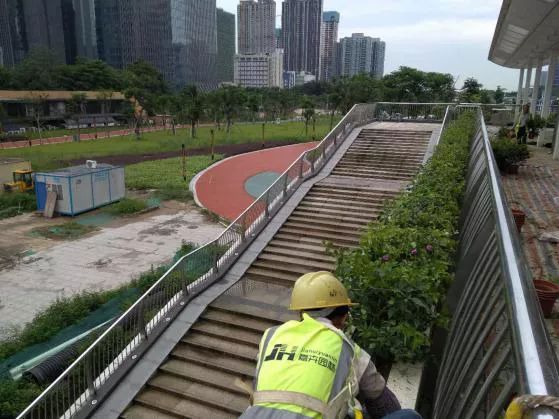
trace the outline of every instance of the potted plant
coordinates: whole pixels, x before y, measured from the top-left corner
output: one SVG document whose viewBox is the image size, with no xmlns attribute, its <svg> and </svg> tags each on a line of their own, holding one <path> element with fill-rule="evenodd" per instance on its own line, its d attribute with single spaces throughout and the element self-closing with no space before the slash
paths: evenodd
<svg viewBox="0 0 559 419">
<path fill-rule="evenodd" d="M 534 116 L 533 116 L 527 121 L 528 137 L 529 139 L 533 139 L 537 137 L 539 134 L 541 129 L 545 127 L 547 123 L 547 121 L 538 114 Z"/>
<path fill-rule="evenodd" d="M 529 158 L 530 156 L 529 150 L 525 144 L 518 144 L 515 140 L 507 138 L 498 138 L 492 142 L 492 146 L 497 165 L 502 173 L 509 174 L 518 174 L 518 164 L 523 161 Z"/>
<path fill-rule="evenodd" d="M 550 317 L 551 315 L 556 301 L 559 296 L 559 285 L 549 281 L 543 280 L 534 280 L 534 284 L 544 317 Z"/>
</svg>

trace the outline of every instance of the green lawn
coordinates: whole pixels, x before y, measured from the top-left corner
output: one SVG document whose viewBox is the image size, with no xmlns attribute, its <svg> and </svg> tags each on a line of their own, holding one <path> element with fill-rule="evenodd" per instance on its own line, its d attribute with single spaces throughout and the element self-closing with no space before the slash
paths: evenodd
<svg viewBox="0 0 559 419">
<path fill-rule="evenodd" d="M 81 142 L 39 146 L 28 148 L 4 150 L 0 150 L 0 157 L 19 157 L 29 159 L 32 163 L 34 170 L 38 171 L 49 170 L 64 166 L 66 161 L 80 159 L 87 159 L 112 155 L 132 155 L 170 151 L 179 151 L 183 143 L 189 148 L 210 147 L 210 127 L 203 127 L 198 130 L 198 135 L 196 139 L 190 138 L 188 129 L 178 130 L 176 136 L 164 131 L 144 134 L 139 141 L 132 136 Z M 292 141 L 303 142 L 312 140 L 312 128 L 309 129 L 309 137 L 305 136 L 304 122 L 289 122 L 278 125 L 274 124 L 266 124 L 266 141 Z M 236 144 L 261 141 L 262 131 L 262 124 L 239 124 L 233 126 L 232 131 L 229 136 L 224 130 L 216 131 L 216 145 L 223 144 Z M 321 118 L 316 125 L 317 139 L 323 138 L 329 130 L 329 118 Z"/>
<path fill-rule="evenodd" d="M 194 176 L 212 164 L 211 156 L 195 156 L 186 158 L 186 182 L 183 177 L 182 158 L 174 158 L 144 162 L 125 167 L 125 178 L 127 188 L 145 190 L 156 189 L 158 195 L 163 199 L 188 199 L 190 195 L 188 188 L 191 180 Z M 216 162 L 223 157 L 220 155 L 216 155 Z"/>
<path fill-rule="evenodd" d="M 42 133 L 42 138 L 52 138 L 57 137 L 77 135 L 77 129 L 73 129 L 71 130 L 67 129 L 45 130 L 43 129 Z M 106 137 L 106 127 L 97 127 L 98 137 Z M 128 126 L 116 126 L 112 127 L 108 127 L 110 131 L 118 131 L 128 129 Z M 95 128 L 81 128 L 81 134 L 91 133 L 95 133 Z M 39 139 L 39 132 L 28 132 L 27 135 L 32 139 Z"/>
</svg>

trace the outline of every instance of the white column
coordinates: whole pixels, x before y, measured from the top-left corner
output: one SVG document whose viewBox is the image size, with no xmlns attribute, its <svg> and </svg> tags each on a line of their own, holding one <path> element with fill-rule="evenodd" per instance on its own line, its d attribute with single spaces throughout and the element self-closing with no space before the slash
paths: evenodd
<svg viewBox="0 0 559 419">
<path fill-rule="evenodd" d="M 558 160 L 559 160 L 559 126 L 557 126 L 558 123 L 559 125 L 559 115 L 556 120 L 556 127 L 554 133 L 554 142 L 553 159 Z"/>
<path fill-rule="evenodd" d="M 547 79 L 546 82 L 543 102 L 542 113 L 542 117 L 547 118 L 550 112 L 551 98 L 552 91 L 553 87 L 554 78 L 557 66 L 557 55 L 553 54 L 550 58 L 550 63 L 548 69 Z"/>
<path fill-rule="evenodd" d="M 529 96 L 531 83 L 532 73 L 532 69 L 531 63 L 529 68 L 528 66 L 527 73 L 525 83 L 525 85 L 523 95 L 523 105 L 529 103 Z"/>
<path fill-rule="evenodd" d="M 520 70 L 518 87 L 516 101 L 515 114 L 514 121 L 517 121 L 520 113 L 522 97 L 523 97 L 522 93 L 524 78 L 525 70 L 526 69 L 522 68 Z"/>
<path fill-rule="evenodd" d="M 534 115 L 537 113 L 537 105 L 540 91 L 540 87 L 542 68 L 542 61 L 539 59 L 536 64 L 536 71 L 535 76 L 534 85 L 531 98 L 531 114 Z"/>
</svg>

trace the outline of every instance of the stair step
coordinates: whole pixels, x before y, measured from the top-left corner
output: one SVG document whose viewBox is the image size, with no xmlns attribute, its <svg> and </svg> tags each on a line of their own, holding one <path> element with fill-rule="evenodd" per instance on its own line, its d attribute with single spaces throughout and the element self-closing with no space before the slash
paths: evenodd
<svg viewBox="0 0 559 419">
<path fill-rule="evenodd" d="M 284 273 L 256 267 L 252 267 L 247 270 L 245 275 L 247 278 L 267 282 L 275 282 L 279 280 L 285 283 L 291 284 L 295 282 L 300 276 L 299 274 Z"/>
<path fill-rule="evenodd" d="M 363 229 L 368 222 L 364 220 L 359 224 L 346 223 L 336 220 L 323 220 L 312 217 L 306 217 L 295 215 L 289 216 L 289 221 L 323 225 L 324 226 L 340 226 L 345 229 L 350 229 L 359 230 Z"/>
<path fill-rule="evenodd" d="M 125 410 L 120 416 L 120 418 L 125 419 L 175 419 L 178 417 L 175 415 L 166 414 L 162 412 L 148 407 L 140 404 L 133 404 Z"/>
<path fill-rule="evenodd" d="M 346 217 L 350 216 L 367 219 L 376 217 L 381 211 L 381 209 L 371 210 L 367 211 L 353 212 L 346 211 L 343 209 L 325 208 L 315 207 L 308 205 L 301 205 L 297 208 L 308 213 L 313 213 L 323 215 L 330 214 L 334 216 Z"/>
<path fill-rule="evenodd" d="M 267 270 L 270 275 L 278 273 L 292 275 L 296 276 L 295 280 L 299 277 L 307 273 L 312 272 L 312 268 L 294 264 L 279 264 L 272 261 L 262 260 L 258 260 L 252 264 L 253 266 L 259 269 Z"/>
<path fill-rule="evenodd" d="M 350 236 L 338 234 L 333 234 L 319 233 L 312 231 L 305 231 L 297 228 L 287 227 L 283 226 L 280 231 L 281 232 L 287 234 L 301 235 L 305 235 L 309 238 L 319 239 L 323 242 L 326 241 L 330 241 L 334 243 L 341 243 L 358 244 L 360 239 L 354 236 Z"/>
<path fill-rule="evenodd" d="M 251 388 L 253 380 L 251 378 L 241 377 L 237 374 L 206 368 L 196 363 L 183 360 L 174 359 L 170 359 L 163 364 L 160 368 L 161 371 L 189 380 L 205 384 L 245 396 L 246 392 L 236 384 L 236 380 L 241 381 Z"/>
<path fill-rule="evenodd" d="M 273 304 L 269 304 L 253 300 L 238 296 L 228 295 L 223 295 L 213 302 L 210 307 L 217 310 L 238 315 L 242 315 L 257 319 L 260 319 L 272 325 L 280 324 L 292 319 L 297 318 L 297 315 L 293 312 Z"/>
<path fill-rule="evenodd" d="M 183 343 L 179 343 L 172 352 L 170 359 L 174 359 L 185 360 L 189 362 L 193 362 L 207 369 L 213 369 L 233 374 L 252 378 L 255 376 L 256 358 L 249 360 L 236 358 L 217 352 L 208 351 L 203 348 L 195 347 Z"/>
<path fill-rule="evenodd" d="M 322 245 L 317 245 L 291 242 L 280 239 L 275 238 L 268 244 L 276 247 L 280 247 L 292 249 L 298 249 L 306 251 L 317 252 L 325 252 L 326 248 Z"/>
<path fill-rule="evenodd" d="M 209 418 L 216 419 L 230 419 L 237 418 L 238 415 L 207 406 L 203 404 L 199 403 L 157 390 L 148 388 L 144 390 L 135 398 L 135 402 L 168 415 L 174 415 L 182 418 L 195 419 L 205 419 Z"/>
<path fill-rule="evenodd" d="M 316 270 L 324 270 L 328 271 L 333 269 L 335 265 L 334 261 L 330 262 L 322 262 L 314 260 L 308 260 L 303 258 L 297 257 L 293 257 L 270 254 L 263 252 L 258 258 L 258 260 L 261 260 L 290 265 L 298 265 L 311 271 Z"/>
<path fill-rule="evenodd" d="M 204 404 L 211 408 L 216 408 L 234 414 L 240 415 L 249 405 L 249 396 L 241 395 L 205 384 L 188 380 L 174 375 L 163 373 L 159 373 L 148 382 L 148 388 L 154 388 L 160 391 L 180 397 L 180 398 Z"/>
<path fill-rule="evenodd" d="M 378 209 L 383 207 L 383 202 L 372 202 L 365 204 L 360 204 L 356 202 L 348 202 L 342 203 L 331 201 L 317 201 L 309 199 L 310 200 L 305 199 L 300 205 L 300 207 L 328 208 L 332 208 L 341 209 L 345 211 L 360 213 L 364 211 L 369 211 L 372 209 Z"/>
<path fill-rule="evenodd" d="M 417 168 L 411 169 L 403 167 L 399 168 L 369 167 L 363 168 L 342 165 L 335 168 L 335 170 L 349 171 L 357 174 L 380 173 L 395 173 L 403 175 L 413 175 L 418 172 Z"/>
<path fill-rule="evenodd" d="M 291 228 L 297 228 L 305 232 L 311 232 L 333 234 L 339 234 L 348 235 L 356 237 L 360 236 L 361 229 L 347 228 L 342 227 L 344 226 L 325 226 L 317 224 L 301 222 L 289 221 L 284 224 L 284 227 Z"/>
<path fill-rule="evenodd" d="M 313 252 L 305 251 L 298 249 L 287 249 L 268 245 L 263 253 L 268 254 L 278 255 L 286 257 L 300 258 L 304 259 L 315 260 L 321 262 L 330 263 L 334 263 L 336 259 L 333 257 L 328 255 L 324 252 Z"/>
<path fill-rule="evenodd" d="M 242 344 L 204 335 L 194 331 L 187 334 L 181 341 L 184 343 L 202 348 L 206 348 L 214 351 L 223 353 L 240 359 L 251 360 L 255 360 L 259 349 L 251 345 Z"/>
<path fill-rule="evenodd" d="M 218 322 L 214 322 L 205 319 L 201 319 L 193 324 L 192 329 L 200 333 L 212 336 L 220 336 L 236 342 L 252 344 L 258 346 L 260 341 L 261 333 L 238 327 L 239 326 L 228 325 Z"/>
<path fill-rule="evenodd" d="M 314 244 L 323 245 L 325 240 L 323 237 L 312 237 L 308 236 L 304 237 L 300 237 L 298 234 L 294 234 L 286 231 L 282 232 L 281 231 L 273 237 L 283 240 L 288 241 L 292 241 L 295 243 Z M 340 241 L 335 238 L 325 239 L 330 242 L 334 245 L 339 247 L 348 248 L 354 248 L 358 246 L 359 241 Z"/>
<path fill-rule="evenodd" d="M 366 216 L 360 217 L 358 214 L 354 217 L 334 214 L 330 214 L 324 213 L 320 214 L 316 212 L 303 210 L 297 210 L 293 212 L 292 216 L 306 220 L 305 222 L 319 221 L 324 220 L 324 221 L 344 223 L 358 225 L 367 225 L 373 218 Z"/>
<path fill-rule="evenodd" d="M 278 322 L 270 320 L 232 312 L 226 311 L 211 306 L 202 314 L 201 318 L 226 325 L 231 325 L 246 329 L 251 331 L 260 333 L 271 327 L 275 326 Z"/>
</svg>

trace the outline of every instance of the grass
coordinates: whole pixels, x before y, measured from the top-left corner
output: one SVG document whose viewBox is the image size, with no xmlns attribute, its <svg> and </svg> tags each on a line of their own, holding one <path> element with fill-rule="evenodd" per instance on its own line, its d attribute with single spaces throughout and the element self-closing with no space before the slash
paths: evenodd
<svg viewBox="0 0 559 419">
<path fill-rule="evenodd" d="M 147 203 L 142 200 L 129 198 L 125 198 L 120 201 L 105 208 L 105 210 L 111 214 L 116 215 L 131 215 L 142 211 L 147 208 Z"/>
<path fill-rule="evenodd" d="M 43 139 L 49 138 L 78 135 L 78 129 L 66 129 L 44 130 L 44 128 L 41 134 Z M 37 132 L 28 131 L 25 135 L 32 139 L 39 139 L 39 133 Z M 107 131 L 105 127 L 97 128 L 98 137 L 105 137 Z M 128 126 L 120 126 L 110 127 L 110 132 L 129 129 Z M 81 128 L 81 134 L 92 133 L 96 132 L 96 128 Z"/>
<path fill-rule="evenodd" d="M 125 181 L 128 189 L 149 190 L 153 189 L 157 190 L 157 194 L 161 199 L 166 200 L 174 199 L 179 200 L 189 200 L 191 197 L 188 187 L 191 180 L 195 175 L 209 166 L 213 163 L 210 156 L 194 156 L 186 158 L 186 182 L 183 177 L 182 166 L 182 158 L 174 158 L 144 162 L 125 167 Z M 216 162 L 223 157 L 220 155 L 216 155 Z"/>
<path fill-rule="evenodd" d="M 63 224 L 54 226 L 49 226 L 37 228 L 32 230 L 32 233 L 51 239 L 60 240 L 72 240 L 82 236 L 86 234 L 96 230 L 96 227 L 92 226 L 82 225 L 75 222 L 68 222 Z"/>
<path fill-rule="evenodd" d="M 18 157 L 30 160 L 35 171 L 51 170 L 58 168 L 72 160 L 87 159 L 115 155 L 136 155 L 174 151 L 180 151 L 183 142 L 188 149 L 209 147 L 211 142 L 210 137 L 210 127 L 201 127 L 197 130 L 198 134 L 196 139 L 190 139 L 189 129 L 179 129 L 176 136 L 165 131 L 145 133 L 140 140 L 136 140 L 134 136 L 128 136 L 75 143 L 68 143 L 38 146 L 15 149 L 0 150 L 0 157 Z M 262 129 L 261 124 L 240 124 L 233 126 L 230 135 L 223 130 L 215 132 L 215 145 L 238 144 L 262 141 Z M 312 140 L 311 135 L 305 137 L 305 127 L 303 122 L 287 122 L 279 125 L 273 124 L 266 124 L 266 141 L 285 141 L 306 142 Z M 316 123 L 317 138 L 323 138 L 329 130 L 329 118 L 320 118 Z"/>
<path fill-rule="evenodd" d="M 29 193 L 21 193 L 17 192 L 5 193 L 0 193 L 0 220 L 21 214 L 25 212 L 35 211 L 36 207 L 36 200 L 34 195 Z"/>
</svg>

